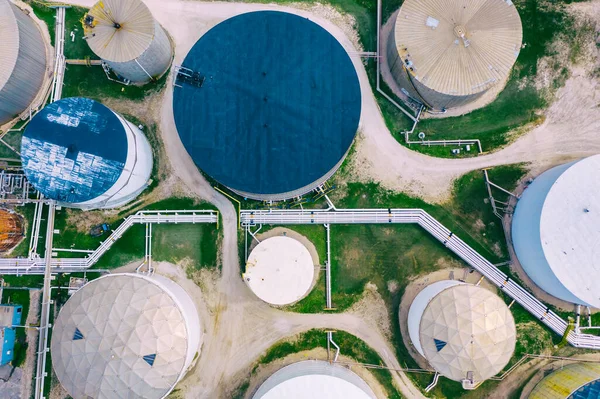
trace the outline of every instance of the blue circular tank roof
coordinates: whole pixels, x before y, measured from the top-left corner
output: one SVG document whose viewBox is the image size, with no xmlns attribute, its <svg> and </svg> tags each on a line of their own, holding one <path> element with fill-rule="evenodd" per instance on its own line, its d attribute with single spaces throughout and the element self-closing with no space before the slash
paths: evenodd
<svg viewBox="0 0 600 399">
<path fill-rule="evenodd" d="M 127 137 L 123 125 L 119 119 L 110 109 L 95 101 L 85 98 L 66 98 L 48 105 L 35 115 L 25 130 L 22 138 L 21 155 L 24 172 L 28 180 L 47 198 L 70 203 L 78 203 L 90 200 L 103 194 L 114 184 L 122 173 L 127 156 Z"/>
<path fill-rule="evenodd" d="M 596 380 L 591 382 L 590 382 L 579 388 L 568 397 L 568 399 L 600 399 L 600 380 Z"/>
<path fill-rule="evenodd" d="M 262 11 L 238 15 L 219 24 L 202 36 L 186 56 L 183 66 L 192 79 L 177 79 L 173 101 L 176 126 L 185 147 L 198 167 L 225 186 L 238 191 L 260 195 L 270 195 L 290 192 L 312 184 L 333 169 L 346 154 L 357 131 L 361 108 L 361 94 L 357 74 L 350 58 L 339 42 L 323 28 L 305 18 L 284 12 Z M 194 73 L 200 74 L 194 82 Z"/>
</svg>

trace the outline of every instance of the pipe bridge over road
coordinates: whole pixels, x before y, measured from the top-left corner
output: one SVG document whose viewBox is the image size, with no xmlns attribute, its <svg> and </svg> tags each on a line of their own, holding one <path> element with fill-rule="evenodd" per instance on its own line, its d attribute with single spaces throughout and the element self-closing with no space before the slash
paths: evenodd
<svg viewBox="0 0 600 399">
<path fill-rule="evenodd" d="M 564 335 L 567 331 L 568 323 L 551 310 L 545 305 L 468 245 L 461 239 L 425 211 L 421 209 L 332 209 L 324 210 L 240 210 L 240 223 L 243 228 L 256 225 L 288 225 L 301 224 L 305 225 L 314 224 L 322 225 L 329 224 L 418 224 L 460 258 L 483 275 L 557 334 Z M 567 340 L 573 347 L 593 349 L 600 349 L 600 336 L 577 333 L 571 330 L 567 335 Z"/>
<path fill-rule="evenodd" d="M 84 258 L 52 258 L 50 262 L 52 269 L 52 273 L 63 272 L 76 272 L 83 271 L 93 266 L 132 225 L 137 224 L 148 224 L 211 223 L 218 223 L 219 213 L 213 210 L 163 210 L 161 211 L 140 211 L 126 218 L 122 224 L 116 229 L 111 234 L 99 247 Z M 0 274 L 14 274 L 18 275 L 31 274 L 44 274 L 45 266 L 45 259 L 41 258 L 4 258 L 0 260 Z"/>
</svg>

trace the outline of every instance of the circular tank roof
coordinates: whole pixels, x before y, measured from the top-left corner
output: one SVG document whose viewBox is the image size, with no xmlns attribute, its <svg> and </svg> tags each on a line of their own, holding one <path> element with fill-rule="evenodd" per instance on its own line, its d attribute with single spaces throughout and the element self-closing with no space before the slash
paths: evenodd
<svg viewBox="0 0 600 399">
<path fill-rule="evenodd" d="M 301 243 L 295 239 L 283 236 L 277 236 L 263 240 L 253 249 L 248 258 L 244 275 L 244 279 L 253 292 L 262 300 L 273 305 L 286 305 L 296 302 L 306 295 L 310 289 L 314 278 L 314 266 L 312 258 L 307 248 Z"/>
<path fill-rule="evenodd" d="M 258 197 L 291 192 L 311 185 L 334 169 L 347 153 L 358 128 L 361 106 L 361 94 L 357 75 L 351 60 L 341 44 L 323 28 L 307 19 L 293 14 L 271 11 L 263 11 L 242 14 L 224 21 L 203 35 L 186 56 L 182 65 L 206 78 L 200 88 L 184 83 L 174 89 L 174 112 L 177 129 L 184 145 L 197 166 L 213 178 L 233 190 Z"/>
<path fill-rule="evenodd" d="M 426 307 L 421 318 L 419 339 L 425 357 L 434 369 L 446 377 L 456 381 L 471 380 L 476 384 L 493 376 L 503 369 L 510 359 L 514 351 L 516 340 L 516 329 L 513 317 L 507 306 L 498 296 L 486 289 L 468 284 L 459 284 L 445 289 L 433 298 Z"/>
<path fill-rule="evenodd" d="M 4 209 L 0 209 L 0 252 L 5 252 L 15 247 L 21 240 L 24 236 L 23 219 L 19 214 Z"/>
<path fill-rule="evenodd" d="M 596 363 L 574 363 L 561 368 L 546 377 L 538 383 L 528 397 L 528 399 L 596 399 L 600 398 L 600 364 Z"/>
<path fill-rule="evenodd" d="M 185 320 L 181 310 L 171 295 L 151 279 L 141 275 L 126 274 L 105 276 L 90 282 L 72 296 L 62 308 L 54 325 L 51 344 L 52 363 L 57 376 L 63 386 L 74 399 L 87 398 L 163 398 L 172 388 L 182 374 L 186 359 L 188 339 Z"/>
<path fill-rule="evenodd" d="M 115 62 L 126 62 L 137 58 L 145 52 L 154 39 L 155 27 L 155 21 L 148 7 L 141 0 L 101 0 L 92 7 L 84 18 L 83 24 L 88 45 L 94 53 L 104 60 Z"/>
<path fill-rule="evenodd" d="M 46 197 L 55 200 L 72 203 L 84 202 L 102 195 L 116 182 L 123 170 L 127 156 L 128 144 L 124 125 L 117 115 L 107 107 L 91 99 L 75 97 L 59 100 L 47 106 L 34 116 L 22 135 L 21 156 L 24 172 L 30 183 Z"/>
<path fill-rule="evenodd" d="M 265 381 L 254 395 L 253 399 L 343 399 L 375 399 L 373 392 L 361 378 L 346 368 L 321 361 L 303 361 L 286 366 L 275 373 Z"/>
<path fill-rule="evenodd" d="M 598 283 L 600 279 L 600 198 L 598 194 L 600 190 L 600 155 L 595 155 L 576 162 L 562 173 L 554 183 L 545 198 L 540 221 L 540 239 L 546 260 L 555 275 L 565 287 L 577 297 L 596 308 L 600 306 L 600 295 L 598 291 Z"/>
<path fill-rule="evenodd" d="M 520 51 L 522 40 L 522 27 L 519 14 L 512 2 L 503 0 L 406 0 L 401 7 L 395 23 L 395 41 L 400 55 L 412 77 L 428 87 L 440 93 L 458 96 L 477 94 L 502 81 L 507 77 Z"/>
<path fill-rule="evenodd" d="M 0 53 L 2 56 L 2 62 L 0 62 L 0 90 L 5 86 L 13 72 L 18 58 L 20 38 L 17 22 L 13 10 L 14 5 L 11 6 L 10 0 L 0 0 L 0 39 Z"/>
</svg>

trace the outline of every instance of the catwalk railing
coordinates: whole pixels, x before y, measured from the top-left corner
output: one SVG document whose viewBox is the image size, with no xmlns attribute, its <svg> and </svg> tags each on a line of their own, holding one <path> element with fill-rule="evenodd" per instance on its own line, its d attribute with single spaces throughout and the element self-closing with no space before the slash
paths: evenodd
<svg viewBox="0 0 600 399">
<path fill-rule="evenodd" d="M 331 209 L 324 210 L 240 210 L 240 222 L 242 226 L 262 225 L 323 224 L 387 224 L 391 223 L 410 224 L 414 223 L 419 225 L 464 261 L 483 275 L 557 334 L 564 335 L 569 324 L 481 255 L 473 249 L 457 236 L 422 209 L 351 209 L 345 210 Z M 577 333 L 572 331 L 567 334 L 567 342 L 576 347 L 594 349 L 600 349 L 600 336 Z"/>
<path fill-rule="evenodd" d="M 136 224 L 148 224 L 209 223 L 218 223 L 218 211 L 210 210 L 172 210 L 164 211 L 140 211 L 135 214 L 128 217 L 114 230 L 106 240 L 101 243 L 99 247 L 84 258 L 51 258 L 52 273 L 61 272 L 73 272 L 82 271 L 94 265 L 130 227 Z M 2 258 L 0 261 L 0 274 L 15 274 L 19 275 L 30 274 L 44 274 L 45 263 L 45 259 L 41 258 Z"/>
</svg>

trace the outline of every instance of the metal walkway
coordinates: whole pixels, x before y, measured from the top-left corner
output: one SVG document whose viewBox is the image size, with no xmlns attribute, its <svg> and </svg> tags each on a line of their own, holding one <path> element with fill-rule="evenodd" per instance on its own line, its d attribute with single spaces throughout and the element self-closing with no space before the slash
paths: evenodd
<svg viewBox="0 0 600 399">
<path fill-rule="evenodd" d="M 137 224 L 149 224 L 210 223 L 218 223 L 218 211 L 208 210 L 175 210 L 173 211 L 140 211 L 135 214 L 128 217 L 125 220 L 99 247 L 84 258 L 52 258 L 50 262 L 52 269 L 52 273 L 76 272 L 84 270 L 93 266 L 132 225 Z M 41 258 L 2 258 L 0 261 L 0 274 L 12 274 L 16 275 L 35 274 L 44 274 L 45 270 L 45 259 Z"/>
<path fill-rule="evenodd" d="M 568 323 L 487 260 L 430 215 L 422 209 L 332 209 L 324 210 L 240 210 L 240 222 L 242 226 L 268 225 L 319 224 L 387 224 L 394 223 L 409 224 L 413 223 L 418 224 L 449 249 L 492 282 L 557 334 L 564 335 L 567 329 Z M 566 338 L 571 345 L 579 348 L 600 349 L 600 336 L 578 333 L 571 331 Z"/>
</svg>

